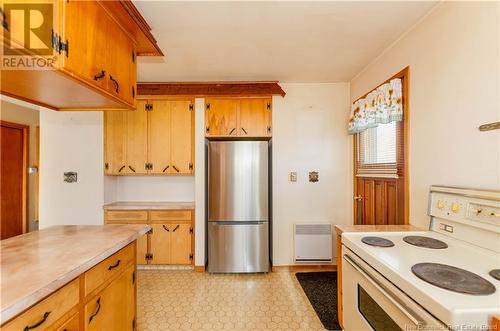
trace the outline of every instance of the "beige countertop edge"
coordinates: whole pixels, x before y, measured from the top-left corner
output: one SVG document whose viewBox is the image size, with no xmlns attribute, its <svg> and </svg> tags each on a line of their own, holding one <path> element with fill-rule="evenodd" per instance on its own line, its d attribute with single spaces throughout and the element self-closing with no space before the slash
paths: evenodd
<svg viewBox="0 0 500 331">
<path fill-rule="evenodd" d="M 177 202 L 169 201 L 139 201 L 116 201 L 114 202 L 105 204 L 103 207 L 104 210 L 195 210 L 195 201 L 181 201 Z"/>
<path fill-rule="evenodd" d="M 27 296 L 19 299 L 18 302 L 2 309 L 0 317 L 0 325 L 2 325 L 44 299 L 85 272 L 137 239 L 139 237 L 147 233 L 151 228 L 150 226 L 144 225 L 143 229 L 139 230 L 136 234 L 131 236 L 126 239 L 119 242 L 111 248 L 104 251 L 100 254 L 92 258 L 78 267 L 67 273 L 62 277 L 57 279 Z"/>
<path fill-rule="evenodd" d="M 335 225 L 336 234 L 340 235 L 345 232 L 388 232 L 409 231 L 427 231 L 427 229 L 422 228 L 411 225 Z"/>
</svg>

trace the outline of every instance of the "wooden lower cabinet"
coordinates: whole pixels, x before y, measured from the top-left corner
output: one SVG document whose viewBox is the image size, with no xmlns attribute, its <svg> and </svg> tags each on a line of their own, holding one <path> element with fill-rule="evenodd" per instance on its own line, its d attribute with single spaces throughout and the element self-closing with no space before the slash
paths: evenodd
<svg viewBox="0 0 500 331">
<path fill-rule="evenodd" d="M 343 329 L 343 314 L 342 293 L 342 244 L 341 240 L 342 238 L 340 234 L 336 234 L 337 256 L 337 300 L 338 318 L 339 324 Z"/>
<path fill-rule="evenodd" d="M 95 330 L 118 331 L 135 330 L 136 310 L 136 265 L 135 256 L 136 242 L 130 244 L 85 272 L 61 288 L 16 317 L 1 326 L 1 331 L 33 330 L 58 331 L 80 331 Z M 115 262 L 108 266 L 111 260 Z"/>
<path fill-rule="evenodd" d="M 86 304 L 84 309 L 85 313 L 84 321 L 85 325 L 85 330 L 114 330 L 118 331 L 131 330 L 135 330 L 135 265 L 130 265 L 116 280 L 111 283 L 104 289 L 98 293 Z"/>
<path fill-rule="evenodd" d="M 194 210 L 105 210 L 105 224 L 127 224 L 136 223 L 149 224 L 152 229 L 148 234 L 142 237 L 137 240 L 137 264 L 168 265 L 187 265 L 194 264 Z"/>
</svg>

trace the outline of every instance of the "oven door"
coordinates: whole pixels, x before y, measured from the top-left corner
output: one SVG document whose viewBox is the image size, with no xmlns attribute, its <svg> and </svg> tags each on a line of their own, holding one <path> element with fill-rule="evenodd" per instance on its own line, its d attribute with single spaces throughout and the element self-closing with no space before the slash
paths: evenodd
<svg viewBox="0 0 500 331">
<path fill-rule="evenodd" d="M 445 330 L 444 325 L 406 295 L 351 251 L 343 245 L 342 277 L 343 322 L 345 331 L 361 331 L 365 330 L 386 331 L 416 330 L 428 327 L 439 327 Z"/>
</svg>

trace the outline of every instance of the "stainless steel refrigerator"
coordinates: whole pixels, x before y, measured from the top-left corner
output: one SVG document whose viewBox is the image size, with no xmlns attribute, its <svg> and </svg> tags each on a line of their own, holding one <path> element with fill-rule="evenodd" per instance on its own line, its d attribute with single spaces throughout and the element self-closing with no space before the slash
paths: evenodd
<svg viewBox="0 0 500 331">
<path fill-rule="evenodd" d="M 207 271 L 212 273 L 233 272 L 237 273 L 250 272 L 269 272 L 269 143 L 265 141 L 209 141 L 208 146 L 208 259 Z"/>
</svg>

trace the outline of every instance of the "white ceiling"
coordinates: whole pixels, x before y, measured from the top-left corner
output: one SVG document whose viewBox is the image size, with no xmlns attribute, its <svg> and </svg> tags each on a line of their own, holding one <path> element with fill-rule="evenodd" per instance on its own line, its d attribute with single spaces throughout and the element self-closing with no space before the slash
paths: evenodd
<svg viewBox="0 0 500 331">
<path fill-rule="evenodd" d="M 349 81 L 386 48 L 435 6 L 436 2 L 427 1 L 397 2 L 380 2 L 376 1 L 358 2 L 205 2 L 133 1 L 152 28 L 152 32 L 166 56 L 162 58 L 140 58 L 137 79 L 142 82 L 185 81 L 237 81 L 278 80 L 282 82 L 332 82 Z"/>
</svg>

